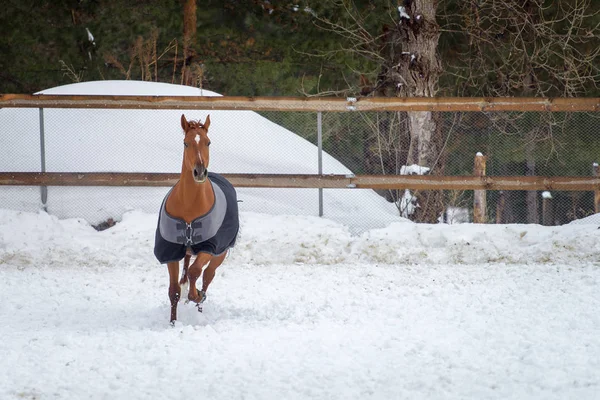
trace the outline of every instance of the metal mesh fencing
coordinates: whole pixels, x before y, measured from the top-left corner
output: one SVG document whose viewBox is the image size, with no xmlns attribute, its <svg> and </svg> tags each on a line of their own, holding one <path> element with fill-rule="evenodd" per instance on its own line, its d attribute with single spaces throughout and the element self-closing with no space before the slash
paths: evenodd
<svg viewBox="0 0 600 400">
<path fill-rule="evenodd" d="M 600 138 L 599 115 L 595 113 L 575 112 L 435 112 L 436 129 L 430 147 L 434 150 L 429 163 L 420 163 L 414 153 L 417 145 L 411 134 L 408 112 L 358 112 L 340 113 L 323 113 L 322 124 L 323 150 L 357 174 L 389 175 L 396 174 L 417 174 L 421 173 L 452 176 L 473 174 L 475 154 L 481 153 L 487 158 L 487 176 L 592 176 L 593 166 L 600 158 Z M 594 214 L 594 192 L 566 191 L 547 192 L 539 191 L 491 191 L 487 192 L 487 221 L 499 223 L 543 223 L 549 225 L 559 225 Z M 400 214 L 417 221 L 455 223 L 472 221 L 473 191 L 439 191 L 424 193 L 402 190 L 377 190 L 382 197 L 396 205 Z M 270 119 L 316 143 L 316 132 L 310 119 L 302 126 L 297 116 L 291 118 L 284 113 L 261 113 Z M 549 213 L 544 214 L 543 203 L 550 200 L 552 205 Z M 323 173 L 333 173 L 325 168 Z"/>
<path fill-rule="evenodd" d="M 182 113 L 189 119 L 203 120 L 211 114 L 211 170 L 222 173 L 339 174 L 361 174 L 384 175 L 424 173 L 443 176 L 472 175 L 474 155 L 480 151 L 487 159 L 487 176 L 591 176 L 593 163 L 600 159 L 600 131 L 597 114 L 582 112 L 433 112 L 435 127 L 427 144 L 411 131 L 408 112 L 264 112 L 215 110 L 207 111 L 187 110 L 21 109 L 3 108 L 0 112 L 1 139 L 0 172 L 181 172 L 182 136 L 179 120 Z M 262 212 L 276 214 L 322 215 L 348 225 L 353 232 L 384 226 L 401 216 L 420 222 L 472 222 L 473 191 L 418 191 L 408 190 L 239 188 L 241 212 Z M 96 225 L 110 218 L 118 221 L 126 211 L 138 209 L 155 214 L 168 188 L 116 187 L 17 187 L 1 186 L 0 191 L 0 208 L 34 211 L 43 208 L 60 217 L 81 217 Z M 552 192 L 552 212 L 545 210 L 541 191 L 487 191 L 487 221 L 493 223 L 529 223 L 562 224 L 594 213 L 594 192 Z"/>
</svg>

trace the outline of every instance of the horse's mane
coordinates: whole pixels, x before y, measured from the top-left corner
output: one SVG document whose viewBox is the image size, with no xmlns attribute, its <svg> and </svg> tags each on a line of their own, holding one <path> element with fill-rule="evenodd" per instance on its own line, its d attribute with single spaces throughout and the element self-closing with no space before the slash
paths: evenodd
<svg viewBox="0 0 600 400">
<path fill-rule="evenodd" d="M 198 120 L 189 120 L 188 122 L 191 128 L 204 128 L 204 124 L 202 123 Z"/>
</svg>

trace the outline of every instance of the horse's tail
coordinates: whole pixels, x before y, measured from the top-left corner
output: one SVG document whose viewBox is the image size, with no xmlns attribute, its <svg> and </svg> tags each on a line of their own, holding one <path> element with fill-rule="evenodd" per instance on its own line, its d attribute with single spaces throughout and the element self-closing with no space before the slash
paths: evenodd
<svg viewBox="0 0 600 400">
<path fill-rule="evenodd" d="M 187 268 L 185 265 L 183 268 L 182 275 L 180 281 L 180 285 L 185 285 L 188 283 Z"/>
</svg>

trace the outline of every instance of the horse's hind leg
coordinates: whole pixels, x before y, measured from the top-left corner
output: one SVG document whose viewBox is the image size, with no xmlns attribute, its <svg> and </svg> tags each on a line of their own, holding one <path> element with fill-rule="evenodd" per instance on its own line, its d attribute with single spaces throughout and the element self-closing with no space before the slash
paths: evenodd
<svg viewBox="0 0 600 400">
<path fill-rule="evenodd" d="M 207 290 L 213 279 L 215 275 L 216 269 L 221 265 L 225 258 L 227 253 L 225 252 L 218 256 L 212 257 L 210 263 L 204 271 L 203 276 L 203 281 L 202 290 L 205 294 Z"/>
<path fill-rule="evenodd" d="M 199 253 L 196 258 L 196 259 L 189 268 L 188 272 L 189 282 L 189 286 L 188 299 L 196 303 L 202 303 L 204 295 L 199 292 L 196 287 L 196 282 L 202 273 L 203 267 L 210 262 L 212 256 L 207 253 Z"/>
<path fill-rule="evenodd" d="M 171 311 L 170 322 L 173 323 L 177 318 L 177 306 L 180 298 L 181 292 L 181 288 L 179 282 L 179 261 L 171 262 L 167 263 L 169 274 L 170 279 L 169 292 L 169 296 L 171 304 Z"/>
</svg>

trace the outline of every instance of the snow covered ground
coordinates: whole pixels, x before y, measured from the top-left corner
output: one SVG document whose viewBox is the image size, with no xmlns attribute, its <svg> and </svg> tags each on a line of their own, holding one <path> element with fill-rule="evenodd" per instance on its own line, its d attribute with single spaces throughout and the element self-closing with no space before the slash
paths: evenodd
<svg viewBox="0 0 600 400">
<path fill-rule="evenodd" d="M 179 304 L 179 323 L 169 326 L 168 273 L 151 254 L 157 215 L 131 211 L 114 227 L 98 233 L 81 219 L 61 219 L 47 214 L 0 210 L 0 399 L 179 399 L 188 397 L 213 399 L 597 399 L 600 392 L 600 231 L 592 219 L 561 227 L 529 225 L 425 225 L 401 223 L 351 236 L 347 226 L 317 217 L 243 213 L 241 239 L 214 279 L 202 315 L 190 305 Z"/>
</svg>

